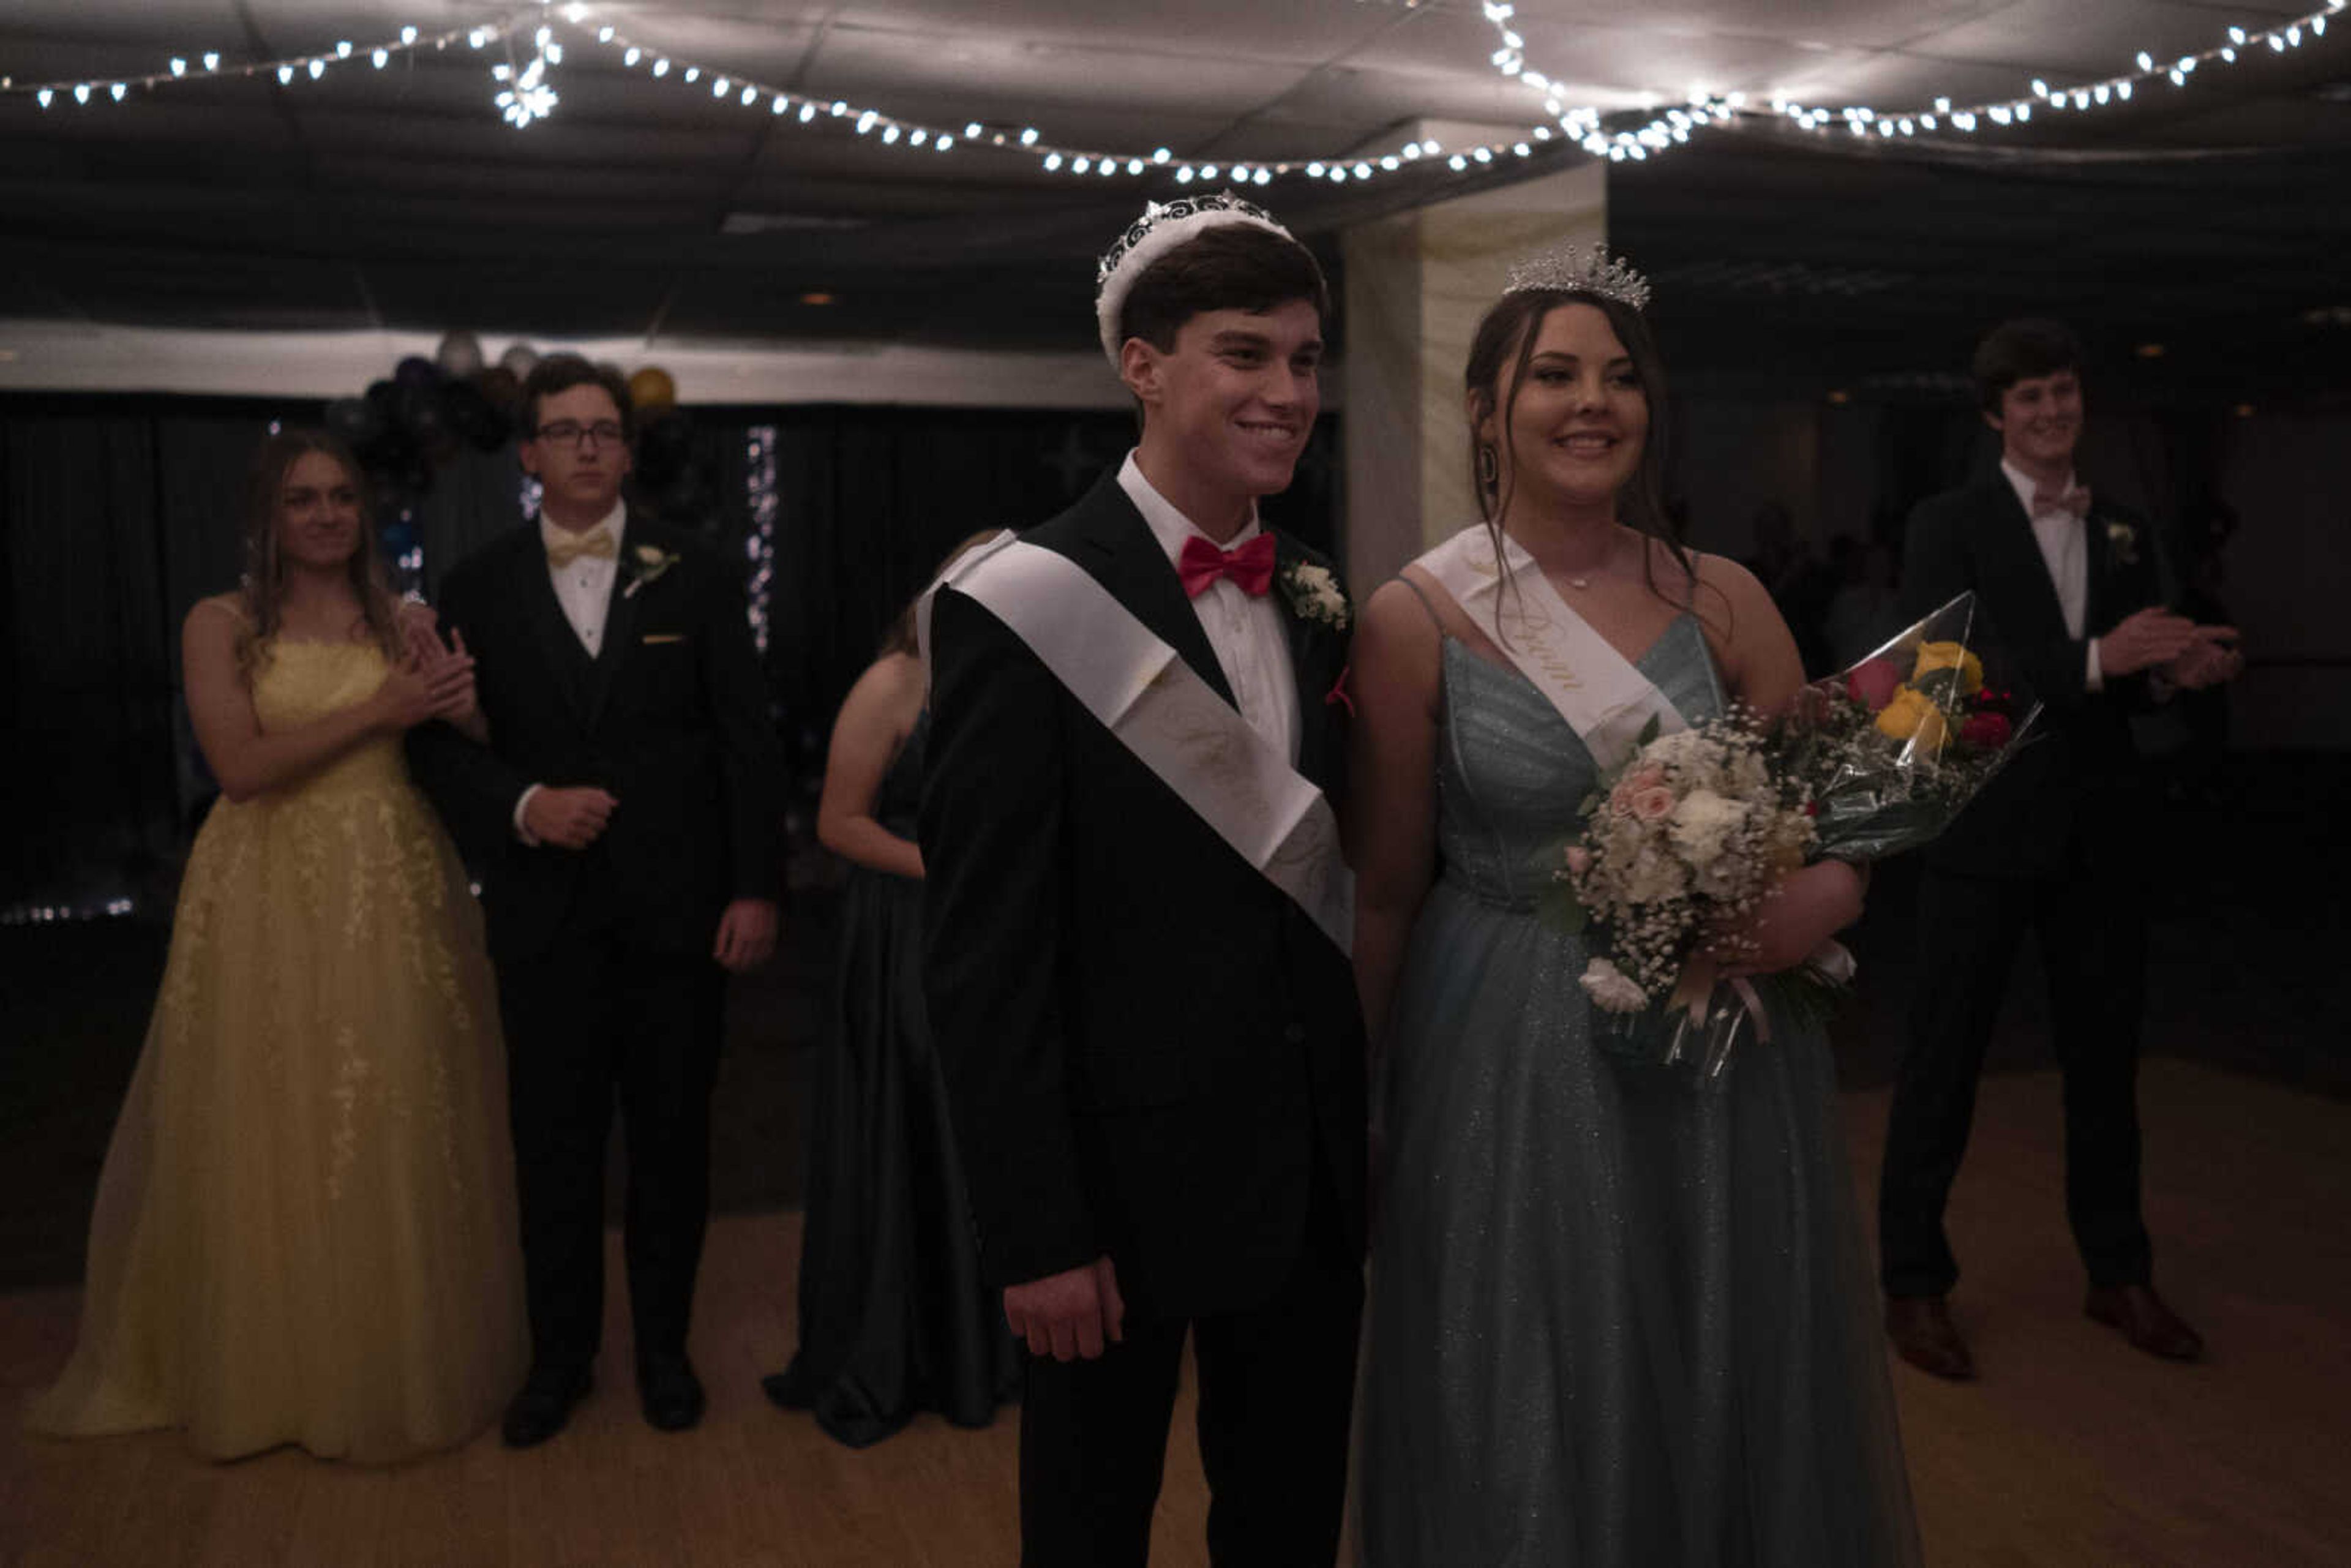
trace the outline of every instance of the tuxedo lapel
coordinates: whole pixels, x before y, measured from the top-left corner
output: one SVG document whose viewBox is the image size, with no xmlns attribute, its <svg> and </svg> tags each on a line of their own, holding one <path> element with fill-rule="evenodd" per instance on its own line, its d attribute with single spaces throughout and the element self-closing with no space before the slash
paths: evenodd
<svg viewBox="0 0 2351 1568">
<path fill-rule="evenodd" d="M 2113 567 L 2105 522 L 2094 505 L 2082 524 L 2085 536 L 2085 634 L 2093 636 L 2104 623 L 2103 616 L 2110 596 L 2108 575 Z"/>
<path fill-rule="evenodd" d="M 1121 487 L 1114 473 L 1104 475 L 1078 507 L 1074 559 L 1155 635 L 1166 642 L 1226 703 L 1238 707 L 1237 699 L 1177 575 L 1149 527 Z"/>
<path fill-rule="evenodd" d="M 546 662 L 551 682 L 575 711 L 584 711 L 587 683 L 591 674 L 590 658 L 557 598 L 546 558 L 534 526 L 527 546 L 515 550 L 514 593 L 529 625 L 530 638 Z"/>
</svg>

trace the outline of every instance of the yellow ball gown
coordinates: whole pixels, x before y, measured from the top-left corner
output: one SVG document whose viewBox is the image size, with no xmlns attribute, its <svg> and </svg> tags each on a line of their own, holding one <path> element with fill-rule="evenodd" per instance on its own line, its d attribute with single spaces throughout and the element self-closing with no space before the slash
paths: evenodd
<svg viewBox="0 0 2351 1568">
<path fill-rule="evenodd" d="M 219 801 L 197 835 L 182 887 L 164 978 L 97 1191 L 78 1346 L 62 1378 L 27 1409 L 32 1430 L 70 1437 L 181 1427 L 196 1452 L 222 1459 L 291 1443 L 322 1457 L 381 1462 L 462 1443 L 488 1425 L 517 1385 L 527 1356 L 500 1031 L 479 913 L 446 834 L 408 778 L 398 737 L 367 742 L 300 782 L 241 802 Z M 374 646 L 278 641 L 259 664 L 253 697 L 264 730 L 293 729 L 371 696 L 388 672 Z"/>
</svg>

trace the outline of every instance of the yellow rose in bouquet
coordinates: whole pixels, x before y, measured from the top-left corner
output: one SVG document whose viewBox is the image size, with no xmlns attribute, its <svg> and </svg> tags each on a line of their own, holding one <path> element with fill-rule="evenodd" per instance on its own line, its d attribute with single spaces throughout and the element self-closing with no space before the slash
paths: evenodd
<svg viewBox="0 0 2351 1568">
<path fill-rule="evenodd" d="M 1959 672 L 1960 695 L 1973 695 L 1982 686 L 1983 672 L 1980 659 L 1958 641 L 1923 642 L 1918 644 L 1912 679 L 1915 683 L 1937 670 L 1950 669 Z"/>
<path fill-rule="evenodd" d="M 1916 753 L 1931 758 L 1938 754 L 1947 738 L 1948 727 L 1943 714 L 1933 701 L 1915 687 L 1905 684 L 1875 718 L 1876 728 L 1892 739 L 1913 741 Z"/>
</svg>

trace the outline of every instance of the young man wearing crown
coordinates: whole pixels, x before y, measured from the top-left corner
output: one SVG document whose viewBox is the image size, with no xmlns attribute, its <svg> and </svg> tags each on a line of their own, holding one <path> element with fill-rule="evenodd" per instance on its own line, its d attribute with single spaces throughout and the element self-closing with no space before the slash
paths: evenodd
<svg viewBox="0 0 2351 1568">
<path fill-rule="evenodd" d="M 1217 1564 L 1330 1563 L 1339 1533 L 1362 1281 L 1365 1171 L 1363 1034 L 1347 955 L 1350 891 L 1328 800 L 1340 777 L 1350 609 L 1329 563 L 1258 520 L 1256 500 L 1286 488 L 1315 420 L 1327 287 L 1311 255 L 1265 214 L 1226 194 L 1154 205 L 1102 263 L 1097 313 L 1103 346 L 1141 411 L 1142 438 L 1122 465 L 1063 515 L 965 557 L 929 605 L 933 749 L 919 833 L 928 875 L 928 998 L 975 1205 L 984 1268 L 1028 1349 L 1019 1458 L 1022 1563 L 1104 1568 L 1144 1564 L 1186 1333 L 1194 1343 L 1210 1555 Z"/>
</svg>

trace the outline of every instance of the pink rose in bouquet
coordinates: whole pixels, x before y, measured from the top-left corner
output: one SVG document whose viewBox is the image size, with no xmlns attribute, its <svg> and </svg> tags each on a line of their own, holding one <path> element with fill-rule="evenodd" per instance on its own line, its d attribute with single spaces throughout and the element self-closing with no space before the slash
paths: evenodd
<svg viewBox="0 0 2351 1568">
<path fill-rule="evenodd" d="M 1632 801 L 1632 815 L 1641 821 L 1650 823 L 1660 821 L 1674 812 L 1677 804 L 1672 789 L 1662 785 L 1656 785 L 1636 791 Z"/>
</svg>

